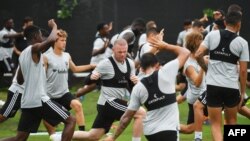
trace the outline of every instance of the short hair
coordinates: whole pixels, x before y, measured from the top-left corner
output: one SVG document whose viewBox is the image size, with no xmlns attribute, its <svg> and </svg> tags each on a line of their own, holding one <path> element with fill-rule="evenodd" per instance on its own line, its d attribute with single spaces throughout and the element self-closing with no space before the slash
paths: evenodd
<svg viewBox="0 0 250 141">
<path fill-rule="evenodd" d="M 151 34 L 156 35 L 160 32 L 155 28 L 150 28 L 148 29 L 147 29 L 146 33 L 147 37 Z"/>
<path fill-rule="evenodd" d="M 58 35 L 60 37 L 67 38 L 68 36 L 67 32 L 65 30 L 59 29 L 58 30 L 57 36 Z"/>
<path fill-rule="evenodd" d="M 128 44 L 126 40 L 122 38 L 119 38 L 114 41 L 114 45 L 113 48 L 116 47 L 117 44 L 122 45 L 127 45 L 128 47 Z"/>
<path fill-rule="evenodd" d="M 149 21 L 146 23 L 146 28 L 147 30 L 151 28 L 155 28 L 156 24 L 155 21 L 151 21 L 153 20 Z"/>
<path fill-rule="evenodd" d="M 239 5 L 235 4 L 231 4 L 228 8 L 227 13 L 234 11 L 241 12 L 242 10 L 242 9 Z"/>
<path fill-rule="evenodd" d="M 183 23 L 184 26 L 192 25 L 192 20 L 188 19 L 185 19 Z"/>
<path fill-rule="evenodd" d="M 152 67 L 158 63 L 159 62 L 156 56 L 152 53 L 146 53 L 144 54 L 143 54 L 140 60 L 140 64 L 141 68 L 145 70 L 146 69 L 150 67 Z"/>
<path fill-rule="evenodd" d="M 202 27 L 203 25 L 203 23 L 197 19 L 195 19 L 192 24 L 192 27 Z"/>
<path fill-rule="evenodd" d="M 99 23 L 96 28 L 97 30 L 98 31 L 99 31 L 104 28 L 104 26 L 107 24 L 103 22 L 101 23 Z"/>
<path fill-rule="evenodd" d="M 5 18 L 3 20 L 3 25 L 6 25 L 7 22 L 12 19 L 13 21 L 13 18 L 9 17 Z"/>
<path fill-rule="evenodd" d="M 24 37 L 26 37 L 28 41 L 31 41 L 34 37 L 35 39 L 35 36 L 41 32 L 39 27 L 34 25 L 30 25 L 32 26 L 28 26 L 28 27 L 24 29 Z"/>
<path fill-rule="evenodd" d="M 26 16 L 23 20 L 23 24 L 26 23 L 31 22 L 29 21 L 33 21 L 33 18 L 32 18 L 28 16 Z"/>
<path fill-rule="evenodd" d="M 195 53 L 198 48 L 200 44 L 203 39 L 203 35 L 199 32 L 194 31 L 189 33 L 188 33 L 185 38 L 186 43 L 186 47 L 189 51 L 190 50 L 191 53 Z"/>
<path fill-rule="evenodd" d="M 219 12 L 222 16 L 223 18 L 225 16 L 225 12 L 223 10 L 219 9 L 215 10 L 215 11 Z"/>
<path fill-rule="evenodd" d="M 143 18 L 137 18 L 133 20 L 132 25 L 132 26 L 139 25 L 143 27 L 145 27 L 146 26 L 145 21 Z"/>
<path fill-rule="evenodd" d="M 241 13 L 238 12 L 240 11 L 232 11 L 228 13 L 227 14 L 225 20 L 227 24 L 231 25 L 235 25 L 239 22 L 241 22 L 242 17 Z"/>
</svg>

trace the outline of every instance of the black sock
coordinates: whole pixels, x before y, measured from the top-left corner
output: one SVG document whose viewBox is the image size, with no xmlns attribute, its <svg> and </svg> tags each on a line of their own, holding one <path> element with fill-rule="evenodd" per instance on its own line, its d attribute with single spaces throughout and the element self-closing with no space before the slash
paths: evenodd
<svg viewBox="0 0 250 141">
<path fill-rule="evenodd" d="M 82 126 L 78 126 L 79 130 L 81 131 L 85 131 L 85 126 L 84 125 Z"/>
</svg>

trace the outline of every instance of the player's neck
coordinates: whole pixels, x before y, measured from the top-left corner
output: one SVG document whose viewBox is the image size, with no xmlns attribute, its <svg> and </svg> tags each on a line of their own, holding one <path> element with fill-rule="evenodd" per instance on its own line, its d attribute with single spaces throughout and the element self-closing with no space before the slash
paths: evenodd
<svg viewBox="0 0 250 141">
<path fill-rule="evenodd" d="M 54 49 L 54 53 L 59 56 L 62 55 L 63 51 L 55 47 Z"/>
<path fill-rule="evenodd" d="M 236 33 L 238 32 L 238 29 L 236 27 L 230 26 L 226 26 L 226 30 Z"/>
</svg>

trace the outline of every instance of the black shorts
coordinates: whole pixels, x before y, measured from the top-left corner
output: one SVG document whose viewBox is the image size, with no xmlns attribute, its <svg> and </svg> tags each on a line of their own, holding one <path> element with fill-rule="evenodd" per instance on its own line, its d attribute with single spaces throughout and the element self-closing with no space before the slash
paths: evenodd
<svg viewBox="0 0 250 141">
<path fill-rule="evenodd" d="M 194 123 L 194 113 L 193 104 L 188 103 L 188 109 L 189 107 L 188 115 L 187 124 L 191 124 Z"/>
<path fill-rule="evenodd" d="M 207 85 L 207 106 L 212 107 L 223 107 L 223 106 L 231 108 L 232 107 L 234 107 L 238 105 L 240 101 L 240 94 L 239 89 L 228 88 L 222 87 L 217 86 Z"/>
<path fill-rule="evenodd" d="M 16 113 L 20 107 L 21 99 L 22 94 L 17 91 L 14 94 L 12 91 L 8 91 L 7 99 L 4 105 L 3 106 L 0 110 L 0 114 L 7 118 L 11 118 L 15 116 Z"/>
<path fill-rule="evenodd" d="M 75 97 L 69 92 L 65 94 L 60 98 L 52 98 L 50 99 L 58 103 L 63 106 L 68 110 L 71 110 L 70 104 L 71 106 L 71 101 L 75 99 Z"/>
<path fill-rule="evenodd" d="M 12 72 L 14 68 L 14 63 L 13 63 L 11 58 L 9 56 L 8 58 L 4 58 L 4 59 L 0 61 L 0 72 L 7 73 L 8 72 Z"/>
<path fill-rule="evenodd" d="M 169 130 L 167 131 L 163 131 L 150 135 L 145 135 L 146 139 L 149 141 L 162 141 L 166 140 L 169 141 L 176 141 L 178 140 L 177 131 L 173 131 Z"/>
<path fill-rule="evenodd" d="M 51 100 L 50 100 L 46 102 L 47 103 L 42 102 L 42 107 L 32 108 L 22 108 L 22 112 L 19 123 L 18 127 L 18 131 L 33 133 L 37 132 L 38 129 L 41 121 L 43 119 L 49 123 L 50 125 L 55 126 L 61 122 L 65 122 L 65 121 L 70 115 L 70 114 L 64 107 L 59 104 Z"/>
<path fill-rule="evenodd" d="M 198 98 L 198 99 L 204 106 L 204 107 L 203 111 L 205 116 L 208 116 L 207 103 L 207 91 L 204 91 Z"/>
<path fill-rule="evenodd" d="M 182 90 L 181 90 L 180 94 L 183 96 L 187 96 L 185 95 L 188 88 L 187 83 L 186 77 L 182 74 L 183 69 L 184 68 L 180 69 L 178 74 L 177 77 L 177 84 L 181 83 L 185 83 L 186 85 L 186 87 Z"/>
<path fill-rule="evenodd" d="M 105 129 L 105 133 L 108 133 L 114 121 L 120 120 L 121 117 L 124 113 L 127 108 L 127 102 L 123 100 L 117 99 L 116 99 L 112 101 L 106 101 L 105 105 L 97 105 L 97 109 L 98 113 L 94 122 L 92 128 L 103 128 Z"/>
</svg>

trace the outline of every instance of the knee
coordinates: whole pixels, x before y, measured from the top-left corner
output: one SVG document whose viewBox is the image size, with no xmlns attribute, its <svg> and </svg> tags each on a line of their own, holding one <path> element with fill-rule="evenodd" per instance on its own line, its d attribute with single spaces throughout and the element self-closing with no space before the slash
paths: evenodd
<svg viewBox="0 0 250 141">
<path fill-rule="evenodd" d="M 69 116 L 66 121 L 66 124 L 76 124 L 76 118 L 72 116 Z"/>
<path fill-rule="evenodd" d="M 28 139 L 29 135 L 29 133 L 23 132 L 22 133 L 18 132 L 17 136 L 15 137 L 15 141 L 26 141 Z"/>
<path fill-rule="evenodd" d="M 203 104 L 202 104 L 198 101 L 197 101 L 193 104 L 193 108 L 197 110 L 202 109 L 203 109 Z"/>
<path fill-rule="evenodd" d="M 102 138 L 97 134 L 90 134 L 89 139 L 91 141 L 98 141 Z"/>
<path fill-rule="evenodd" d="M 4 122 L 4 121 L 8 119 L 0 114 L 0 123 Z"/>
<path fill-rule="evenodd" d="M 71 104 L 71 108 L 76 112 L 78 112 L 82 111 L 82 104 L 77 100 L 72 100 Z"/>
<path fill-rule="evenodd" d="M 146 110 L 142 107 L 141 106 L 137 112 L 136 111 L 135 118 L 138 118 L 143 119 L 146 115 Z"/>
</svg>

